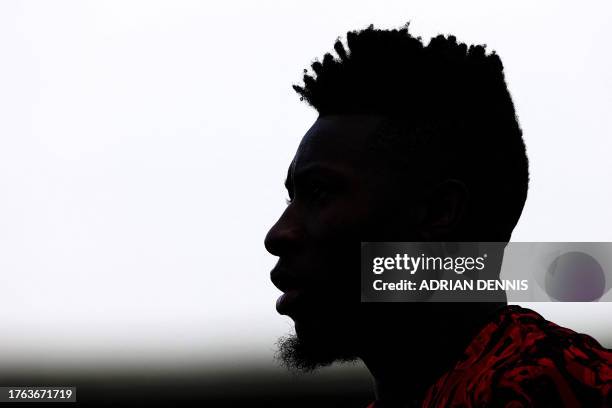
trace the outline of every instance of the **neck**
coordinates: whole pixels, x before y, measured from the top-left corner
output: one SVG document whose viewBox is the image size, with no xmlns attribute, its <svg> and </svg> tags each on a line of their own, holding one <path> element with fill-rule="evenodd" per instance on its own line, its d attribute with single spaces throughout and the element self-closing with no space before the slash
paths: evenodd
<svg viewBox="0 0 612 408">
<path fill-rule="evenodd" d="M 374 378 L 377 405 L 381 408 L 411 407 L 418 401 L 422 401 L 429 387 L 456 363 L 479 330 L 485 325 L 492 313 L 505 304 L 494 303 L 482 304 L 473 304 L 469 303 L 455 304 L 450 308 L 437 304 L 429 304 L 430 311 L 423 309 L 425 318 L 412 327 L 397 327 L 398 321 L 391 333 L 373 333 L 368 342 L 369 346 L 359 355 Z"/>
</svg>

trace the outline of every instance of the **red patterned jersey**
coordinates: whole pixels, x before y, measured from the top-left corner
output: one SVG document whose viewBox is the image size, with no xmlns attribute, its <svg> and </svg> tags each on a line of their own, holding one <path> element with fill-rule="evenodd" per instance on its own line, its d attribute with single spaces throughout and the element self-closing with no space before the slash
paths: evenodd
<svg viewBox="0 0 612 408">
<path fill-rule="evenodd" d="M 520 408 L 525 407 L 585 407 L 589 408 L 612 407 L 612 351 L 603 347 L 592 337 L 572 331 L 548 321 L 534 311 L 517 306 L 505 306 L 476 336 L 455 366 L 436 381 L 428 390 L 420 406 L 426 408 L 459 407 L 463 408 L 486 407 Z M 369 408 L 377 407 L 374 402 Z"/>
</svg>

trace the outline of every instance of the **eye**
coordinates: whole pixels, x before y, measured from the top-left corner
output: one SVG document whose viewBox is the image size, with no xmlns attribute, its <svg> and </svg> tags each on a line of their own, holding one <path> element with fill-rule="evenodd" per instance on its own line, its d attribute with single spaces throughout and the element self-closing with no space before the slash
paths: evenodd
<svg viewBox="0 0 612 408">
<path fill-rule="evenodd" d="M 294 189 L 290 190 L 288 188 L 289 197 L 285 199 L 287 205 L 299 202 L 305 205 L 312 205 L 323 204 L 335 191 L 332 185 L 326 180 L 322 180 L 319 178 L 312 177 L 308 178 L 303 178 L 293 185 Z"/>
</svg>

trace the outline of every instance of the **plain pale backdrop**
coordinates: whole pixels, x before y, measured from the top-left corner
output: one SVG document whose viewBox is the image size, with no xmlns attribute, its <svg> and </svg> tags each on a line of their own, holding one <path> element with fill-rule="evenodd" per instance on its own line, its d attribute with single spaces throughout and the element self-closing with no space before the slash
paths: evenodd
<svg viewBox="0 0 612 408">
<path fill-rule="evenodd" d="M 531 187 L 525 211 L 513 236 L 513 241 L 612 241 L 612 162 L 612 60 L 610 49 L 612 11 L 608 2 L 514 1 L 309 1 L 1 1 L 0 6 L 0 323 L 0 359 L 7 368 L 27 365 L 98 366 L 147 361 L 153 364 L 199 364 L 213 361 L 229 365 L 255 360 L 270 363 L 276 338 L 293 330 L 289 319 L 277 315 L 273 306 L 279 294 L 268 279 L 275 260 L 263 247 L 263 237 L 284 208 L 283 178 L 297 144 L 316 116 L 290 89 L 314 59 L 322 56 L 345 31 L 368 26 L 396 27 L 410 21 L 411 32 L 427 41 L 433 35 L 450 32 L 466 43 L 484 43 L 501 56 L 524 134 L 531 163 Z M 542 304 L 529 305 L 553 321 L 591 334 L 609 347 L 612 343 L 611 304 Z"/>
</svg>

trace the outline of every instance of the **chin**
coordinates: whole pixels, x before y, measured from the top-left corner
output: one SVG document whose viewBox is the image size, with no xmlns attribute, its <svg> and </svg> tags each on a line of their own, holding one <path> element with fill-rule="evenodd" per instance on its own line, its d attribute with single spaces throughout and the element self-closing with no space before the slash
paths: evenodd
<svg viewBox="0 0 612 408">
<path fill-rule="evenodd" d="M 296 324 L 296 335 L 279 339 L 278 346 L 277 359 L 287 368 L 293 371 L 302 372 L 310 372 L 322 367 L 328 366 L 339 361 L 341 362 L 352 361 L 357 358 L 356 354 L 351 352 L 351 348 L 348 344 L 344 344 L 334 341 L 334 335 L 317 332 L 312 332 Z"/>
<path fill-rule="evenodd" d="M 346 331 L 336 323 L 343 320 L 341 318 L 335 319 L 321 319 L 310 316 L 303 316 L 294 319 L 294 324 L 296 335 L 301 341 L 316 343 L 328 343 L 338 338 L 341 333 Z"/>
<path fill-rule="evenodd" d="M 358 338 L 354 333 L 354 327 L 338 323 L 346 320 L 340 318 L 331 320 L 295 320 L 295 331 L 297 339 L 305 346 L 315 351 L 319 351 L 326 356 L 344 356 L 348 354 L 353 354 Z"/>
</svg>

